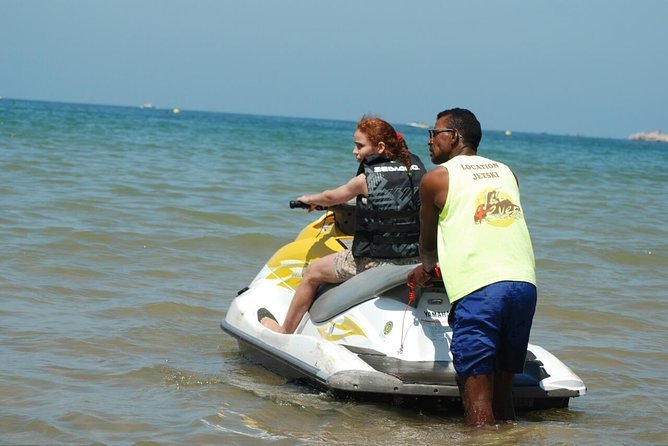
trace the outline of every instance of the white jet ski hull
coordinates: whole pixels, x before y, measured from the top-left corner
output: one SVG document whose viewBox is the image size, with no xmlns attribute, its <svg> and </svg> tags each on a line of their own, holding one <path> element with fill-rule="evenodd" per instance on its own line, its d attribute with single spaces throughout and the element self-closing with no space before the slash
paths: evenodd
<svg viewBox="0 0 668 446">
<path fill-rule="evenodd" d="M 282 248 L 263 268 L 248 287 L 233 300 L 221 325 L 223 330 L 238 339 L 242 353 L 287 378 L 303 379 L 338 396 L 369 397 L 387 397 L 393 400 L 418 399 L 437 399 L 446 404 L 459 404 L 459 390 L 450 352 L 451 332 L 447 319 L 450 305 L 442 285 L 416 291 L 416 299 L 408 306 L 409 291 L 405 278 L 413 265 L 397 266 L 387 265 L 369 270 L 335 287 L 331 287 L 321 293 L 293 335 L 278 334 L 261 325 L 258 320 L 268 313 L 282 322 L 307 261 L 342 248 L 350 237 L 341 233 L 334 224 L 333 215 L 328 214 L 304 229 L 296 240 Z M 517 408 L 566 407 L 570 398 L 584 395 L 587 389 L 581 379 L 551 353 L 536 345 L 530 344 L 524 373 L 516 376 L 513 392 Z"/>
</svg>

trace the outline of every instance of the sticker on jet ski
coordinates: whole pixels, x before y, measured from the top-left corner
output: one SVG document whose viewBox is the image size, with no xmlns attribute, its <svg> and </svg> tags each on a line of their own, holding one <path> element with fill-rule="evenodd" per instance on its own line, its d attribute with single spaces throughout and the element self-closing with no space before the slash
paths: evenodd
<svg viewBox="0 0 668 446">
<path fill-rule="evenodd" d="M 366 337 L 366 335 L 363 330 L 354 320 L 347 316 L 343 316 L 343 321 L 338 323 L 330 320 L 327 327 L 318 327 L 317 330 L 323 338 L 329 341 L 337 341 L 344 338 L 355 335 Z"/>
<path fill-rule="evenodd" d="M 266 277 L 266 279 L 271 280 L 277 278 L 279 281 L 278 285 L 284 287 L 292 289 L 296 289 L 297 285 L 301 282 L 303 269 L 307 266 L 305 260 L 297 260 L 289 259 L 280 261 L 279 263 L 270 267 L 270 272 Z"/>
</svg>

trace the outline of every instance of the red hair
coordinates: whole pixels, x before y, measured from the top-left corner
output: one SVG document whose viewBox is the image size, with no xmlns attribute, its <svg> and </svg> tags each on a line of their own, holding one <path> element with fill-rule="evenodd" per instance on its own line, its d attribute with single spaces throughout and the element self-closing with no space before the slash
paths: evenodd
<svg viewBox="0 0 668 446">
<path fill-rule="evenodd" d="M 410 153 L 407 145 L 402 135 L 398 132 L 387 122 L 377 117 L 368 115 L 364 115 L 357 124 L 356 129 L 365 134 L 371 144 L 376 146 L 382 141 L 386 147 L 387 158 L 392 159 L 398 159 L 410 170 L 411 164 Z"/>
</svg>

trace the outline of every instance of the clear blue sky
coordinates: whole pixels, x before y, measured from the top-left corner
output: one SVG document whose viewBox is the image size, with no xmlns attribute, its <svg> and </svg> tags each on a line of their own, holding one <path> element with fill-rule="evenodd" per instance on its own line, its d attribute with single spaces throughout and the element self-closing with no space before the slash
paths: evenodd
<svg viewBox="0 0 668 446">
<path fill-rule="evenodd" d="M 436 112 L 456 105 L 475 111 L 485 129 L 506 130 L 625 138 L 634 131 L 668 130 L 668 0 L 508 0 L 426 1 L 360 0 L 0 0 L 0 97 L 136 106 L 149 101 L 159 107 L 289 116 L 355 120 L 370 111 L 398 124 L 416 120 L 433 123 Z"/>
</svg>

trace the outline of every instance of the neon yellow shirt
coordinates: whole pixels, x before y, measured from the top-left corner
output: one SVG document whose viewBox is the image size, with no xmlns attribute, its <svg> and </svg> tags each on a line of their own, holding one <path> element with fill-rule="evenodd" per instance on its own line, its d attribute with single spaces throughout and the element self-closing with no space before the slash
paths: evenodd
<svg viewBox="0 0 668 446">
<path fill-rule="evenodd" d="M 521 281 L 536 284 L 535 263 L 532 245 L 520 202 L 519 189 L 515 177 L 506 165 L 483 157 L 460 155 L 442 164 L 449 172 L 449 189 L 445 204 L 439 216 L 438 231 L 438 255 L 445 287 L 451 303 L 487 285 L 501 281 Z"/>
</svg>

